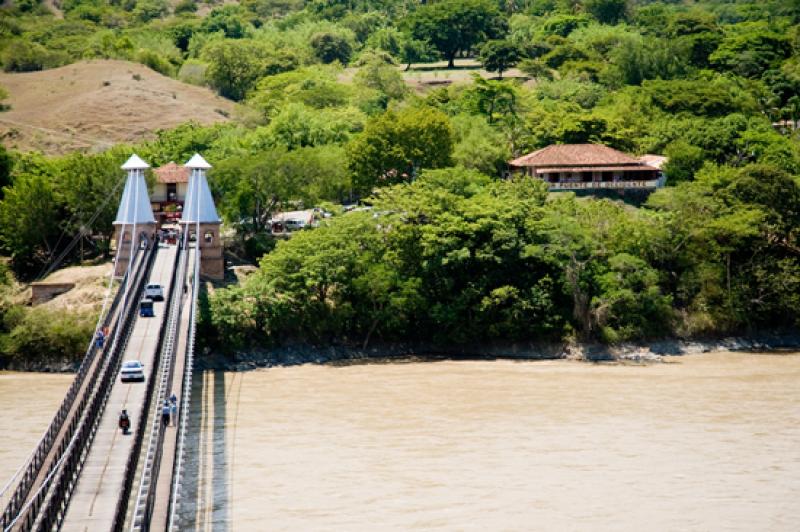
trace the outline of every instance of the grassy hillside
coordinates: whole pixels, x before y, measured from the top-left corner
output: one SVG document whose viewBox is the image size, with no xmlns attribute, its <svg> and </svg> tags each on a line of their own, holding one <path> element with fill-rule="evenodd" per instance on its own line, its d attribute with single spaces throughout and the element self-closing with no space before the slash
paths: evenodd
<svg viewBox="0 0 800 532">
<path fill-rule="evenodd" d="M 75 150 L 99 151 L 119 143 L 134 143 L 153 137 L 154 130 L 170 129 L 189 120 L 204 124 L 226 121 L 233 110 L 234 104 L 207 89 L 186 84 L 162 75 L 140 64 L 116 60 L 78 61 L 68 66 L 37 72 L 0 74 L 0 84 L 10 92 L 6 104 L 12 108 L 0 114 L 0 134 L 6 147 L 26 151 L 35 150 L 51 154 L 63 154 Z"/>
</svg>

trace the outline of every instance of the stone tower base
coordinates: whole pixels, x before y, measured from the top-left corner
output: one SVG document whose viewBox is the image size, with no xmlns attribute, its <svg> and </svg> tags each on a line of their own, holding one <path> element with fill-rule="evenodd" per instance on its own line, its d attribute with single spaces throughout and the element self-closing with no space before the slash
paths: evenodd
<svg viewBox="0 0 800 532">
<path fill-rule="evenodd" d="M 127 270 L 131 255 L 132 248 L 131 243 L 131 233 L 133 226 L 129 224 L 120 224 L 115 226 L 115 230 L 114 237 L 116 249 L 116 265 L 114 275 L 122 278 Z M 149 223 L 135 225 L 138 236 L 139 245 L 147 249 L 152 248 L 155 242 L 155 235 L 156 223 Z"/>
<path fill-rule="evenodd" d="M 225 268 L 224 264 L 223 249 L 219 233 L 220 223 L 204 223 L 200 222 L 200 235 L 195 235 L 195 241 L 198 245 L 200 252 L 200 275 L 208 279 L 215 280 L 223 280 Z M 189 235 L 194 235 L 196 231 L 196 225 L 192 223 L 182 224 Z"/>
</svg>

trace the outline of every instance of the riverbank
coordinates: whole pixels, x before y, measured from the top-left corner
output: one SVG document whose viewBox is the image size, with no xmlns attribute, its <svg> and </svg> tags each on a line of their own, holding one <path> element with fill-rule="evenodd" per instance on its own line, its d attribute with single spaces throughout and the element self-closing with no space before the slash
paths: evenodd
<svg viewBox="0 0 800 532">
<path fill-rule="evenodd" d="M 722 351 L 739 351 L 762 352 L 800 348 L 800 331 L 786 331 L 757 334 L 745 337 L 730 337 L 695 339 L 690 340 L 670 339 L 641 343 L 628 343 L 614 346 L 591 343 L 521 343 L 502 345 L 496 344 L 461 346 L 446 348 L 439 346 L 396 344 L 376 345 L 367 349 L 344 346 L 321 346 L 298 344 L 267 348 L 255 348 L 235 352 L 229 355 L 208 352 L 197 358 L 196 369 L 202 370 L 246 371 L 266 367 L 279 367 L 312 364 L 354 363 L 387 360 L 483 360 L 498 359 L 521 360 L 555 360 L 562 359 L 592 362 L 660 362 L 664 356 L 675 356 Z"/>
<path fill-rule="evenodd" d="M 223 354 L 208 350 L 196 358 L 196 370 L 248 371 L 260 368 L 296 366 L 306 364 L 362 363 L 383 361 L 474 360 L 506 359 L 511 360 L 567 360 L 591 362 L 615 362 L 658 363 L 665 356 L 676 356 L 725 351 L 766 352 L 800 348 L 800 331 L 782 331 L 743 336 L 684 340 L 668 339 L 648 342 L 607 345 L 596 343 L 535 343 L 493 344 L 447 347 L 417 344 L 376 344 L 366 349 L 341 345 L 323 346 L 300 343 L 268 348 L 259 347 Z M 0 366 L 0 370 L 47 373 L 72 373 L 77 371 L 81 361 L 51 360 L 22 360 L 14 359 Z"/>
</svg>

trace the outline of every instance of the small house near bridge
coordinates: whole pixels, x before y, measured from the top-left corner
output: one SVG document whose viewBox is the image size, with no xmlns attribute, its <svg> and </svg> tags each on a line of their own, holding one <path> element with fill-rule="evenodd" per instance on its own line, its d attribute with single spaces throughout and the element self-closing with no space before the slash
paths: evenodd
<svg viewBox="0 0 800 532">
<path fill-rule="evenodd" d="M 171 160 L 169 163 L 153 170 L 156 182 L 150 198 L 154 215 L 159 225 L 180 220 L 188 188 L 190 170 L 184 166 L 178 165 Z"/>
</svg>

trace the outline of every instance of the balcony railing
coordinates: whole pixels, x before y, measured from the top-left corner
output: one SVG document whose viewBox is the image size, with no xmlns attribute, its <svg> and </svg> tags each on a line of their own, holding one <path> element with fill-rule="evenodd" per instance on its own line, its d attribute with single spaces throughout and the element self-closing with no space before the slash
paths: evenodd
<svg viewBox="0 0 800 532">
<path fill-rule="evenodd" d="M 549 189 L 557 191 L 562 190 L 577 190 L 600 189 L 655 189 L 663 186 L 663 179 L 656 179 L 654 180 L 632 180 L 610 181 L 574 182 L 547 182 Z"/>
</svg>

